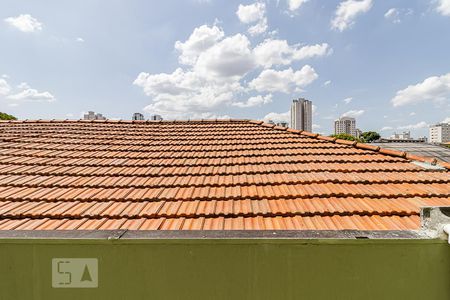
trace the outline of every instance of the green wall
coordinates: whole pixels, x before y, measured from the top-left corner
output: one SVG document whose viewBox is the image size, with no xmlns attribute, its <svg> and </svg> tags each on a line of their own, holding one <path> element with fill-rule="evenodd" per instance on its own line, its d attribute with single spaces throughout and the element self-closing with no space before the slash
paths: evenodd
<svg viewBox="0 0 450 300">
<path fill-rule="evenodd" d="M 450 299 L 450 246 L 444 240 L 337 240 L 275 239 L 204 239 L 102 240 L 0 239 L 0 299 L 183 299 L 404 299 Z M 51 260 L 56 257 L 76 257 L 99 258 L 99 287 L 90 289 L 54 289 L 51 283 Z"/>
</svg>

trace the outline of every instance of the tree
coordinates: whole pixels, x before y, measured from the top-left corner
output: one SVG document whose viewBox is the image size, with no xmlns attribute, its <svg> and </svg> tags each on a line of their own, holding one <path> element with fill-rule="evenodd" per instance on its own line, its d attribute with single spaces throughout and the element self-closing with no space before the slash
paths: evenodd
<svg viewBox="0 0 450 300">
<path fill-rule="evenodd" d="M 364 142 L 369 143 L 370 143 L 377 140 L 381 137 L 379 133 L 373 131 L 370 131 L 362 133 L 361 138 Z"/>
<path fill-rule="evenodd" d="M 17 120 L 17 118 L 13 116 L 6 113 L 0 112 L 0 120 Z"/>
<path fill-rule="evenodd" d="M 342 134 L 334 134 L 329 136 L 334 137 L 336 138 L 339 139 L 354 141 L 361 142 L 361 140 L 351 135 L 344 133 L 340 133 Z"/>
</svg>

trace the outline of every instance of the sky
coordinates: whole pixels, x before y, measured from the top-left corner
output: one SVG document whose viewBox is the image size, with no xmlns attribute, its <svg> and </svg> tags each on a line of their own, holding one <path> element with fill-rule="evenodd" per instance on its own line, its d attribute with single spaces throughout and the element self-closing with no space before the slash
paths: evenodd
<svg viewBox="0 0 450 300">
<path fill-rule="evenodd" d="M 40 1 L 0 0 L 0 111 L 12 114 L 21 119 L 79 119 L 83 113 L 92 110 L 112 119 L 131 119 L 133 112 L 142 112 L 147 118 L 153 114 L 160 114 L 166 119 L 242 118 L 280 121 L 288 120 L 291 100 L 301 97 L 314 101 L 313 131 L 326 134 L 332 133 L 335 119 L 341 116 L 357 117 L 357 127 L 364 131 L 375 130 L 386 136 L 409 129 L 413 136 L 428 135 L 428 125 L 450 120 L 450 0 L 326 0 L 270 0 L 262 1 L 176 0 L 156 1 L 118 0 Z"/>
</svg>

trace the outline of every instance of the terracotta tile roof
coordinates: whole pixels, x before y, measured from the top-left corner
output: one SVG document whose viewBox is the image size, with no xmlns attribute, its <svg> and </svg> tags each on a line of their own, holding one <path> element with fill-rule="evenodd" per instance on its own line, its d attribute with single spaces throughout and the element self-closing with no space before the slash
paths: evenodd
<svg viewBox="0 0 450 300">
<path fill-rule="evenodd" d="M 14 121 L 0 122 L 0 230 L 97 230 L 116 229 L 153 230 L 314 229 L 406 230 L 419 228 L 419 212 L 421 206 L 450 205 L 450 173 L 445 168 L 450 168 L 449 163 L 433 161 L 398 151 L 326 137 L 254 121 L 238 120 L 201 120 L 168 122 L 128 121 Z M 425 168 L 426 164 L 415 164 L 412 160 L 440 165 L 444 168 Z"/>
</svg>

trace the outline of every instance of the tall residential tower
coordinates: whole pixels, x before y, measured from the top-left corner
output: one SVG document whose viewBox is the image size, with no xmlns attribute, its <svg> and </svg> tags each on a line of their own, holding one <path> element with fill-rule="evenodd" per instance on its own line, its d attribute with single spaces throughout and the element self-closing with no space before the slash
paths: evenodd
<svg viewBox="0 0 450 300">
<path fill-rule="evenodd" d="M 358 137 L 356 126 L 356 122 L 355 118 L 347 117 L 342 117 L 336 120 L 335 121 L 335 133 L 336 135 L 341 134 L 347 134 L 351 135 L 355 137 Z"/>
<path fill-rule="evenodd" d="M 298 99 L 293 101 L 291 108 L 291 128 L 295 129 L 308 131 L 311 132 L 312 130 L 312 102 L 303 98 Z"/>
</svg>

